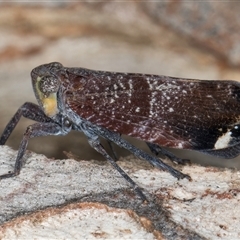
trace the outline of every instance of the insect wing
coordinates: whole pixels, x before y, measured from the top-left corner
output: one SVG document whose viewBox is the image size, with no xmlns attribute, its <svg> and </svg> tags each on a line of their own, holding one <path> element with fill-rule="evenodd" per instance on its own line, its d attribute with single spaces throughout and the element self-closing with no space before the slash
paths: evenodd
<svg viewBox="0 0 240 240">
<path fill-rule="evenodd" d="M 216 150 L 225 148 L 239 144 L 240 129 L 239 117 L 240 115 L 240 84 L 233 81 L 210 81 L 187 79 L 175 78 L 164 76 L 125 73 L 119 73 L 87 70 L 87 69 L 70 69 L 67 69 L 68 78 L 64 80 L 66 102 L 68 106 L 80 116 L 95 124 L 116 132 L 168 147 L 201 150 Z"/>
</svg>

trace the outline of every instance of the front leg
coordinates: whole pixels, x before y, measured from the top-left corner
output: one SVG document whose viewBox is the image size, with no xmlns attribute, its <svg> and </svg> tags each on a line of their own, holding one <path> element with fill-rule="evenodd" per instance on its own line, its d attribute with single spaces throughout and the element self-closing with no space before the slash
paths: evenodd
<svg viewBox="0 0 240 240">
<path fill-rule="evenodd" d="M 39 122 L 54 122 L 48 117 L 47 117 L 39 106 L 33 103 L 27 102 L 21 106 L 9 122 L 5 128 L 0 138 L 0 145 L 4 145 L 14 129 L 22 116 L 23 116 L 26 118 Z"/>
<path fill-rule="evenodd" d="M 1 175 L 0 174 L 0 179 L 8 178 L 11 177 L 15 176 L 19 174 L 22 166 L 23 161 L 22 158 L 26 150 L 28 143 L 29 139 L 40 136 L 55 135 L 63 135 L 67 133 L 63 131 L 61 126 L 56 123 L 36 123 L 34 124 L 29 126 L 24 134 L 23 138 L 20 145 L 15 163 L 15 166 L 13 172 Z"/>
<path fill-rule="evenodd" d="M 61 126 L 55 123 L 36 123 L 34 124 L 29 126 L 23 136 L 23 138 L 19 147 L 18 153 L 15 164 L 13 172 L 0 175 L 0 180 L 6 178 L 12 177 L 17 175 L 19 174 L 22 167 L 22 158 L 26 150 L 28 143 L 29 139 L 31 138 L 43 136 L 54 135 L 62 135 L 66 134 L 62 130 Z"/>
</svg>

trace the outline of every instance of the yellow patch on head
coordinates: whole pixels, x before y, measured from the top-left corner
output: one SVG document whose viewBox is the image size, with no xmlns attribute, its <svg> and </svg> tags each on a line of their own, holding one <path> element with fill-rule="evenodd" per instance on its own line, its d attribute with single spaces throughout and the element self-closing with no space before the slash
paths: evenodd
<svg viewBox="0 0 240 240">
<path fill-rule="evenodd" d="M 54 93 L 50 94 L 47 98 L 43 98 L 42 100 L 44 112 L 48 117 L 52 117 L 58 113 L 57 104 L 57 102 L 56 93 Z"/>
<path fill-rule="evenodd" d="M 53 117 L 54 116 L 58 113 L 57 98 L 57 94 L 56 92 L 50 93 L 46 95 L 45 94 L 41 92 L 39 85 L 41 80 L 41 77 L 38 77 L 36 82 L 35 89 L 35 93 L 39 102 L 39 103 L 43 108 L 44 113 L 49 117 Z"/>
</svg>

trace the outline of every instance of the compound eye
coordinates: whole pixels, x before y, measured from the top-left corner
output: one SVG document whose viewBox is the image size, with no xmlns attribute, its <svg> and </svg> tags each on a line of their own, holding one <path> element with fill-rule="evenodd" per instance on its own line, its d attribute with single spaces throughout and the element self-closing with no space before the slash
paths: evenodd
<svg viewBox="0 0 240 240">
<path fill-rule="evenodd" d="M 47 96 L 51 93 L 56 93 L 58 91 L 59 87 L 59 81 L 56 77 L 52 76 L 43 76 L 40 81 L 39 84 L 39 90 Z"/>
</svg>

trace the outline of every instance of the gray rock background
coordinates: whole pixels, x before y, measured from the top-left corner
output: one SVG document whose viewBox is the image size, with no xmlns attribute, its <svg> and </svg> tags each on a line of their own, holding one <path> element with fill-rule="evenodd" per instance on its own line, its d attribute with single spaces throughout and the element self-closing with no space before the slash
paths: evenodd
<svg viewBox="0 0 240 240">
<path fill-rule="evenodd" d="M 0 185 L 0 239 L 26 239 L 30 237 L 36 239 L 114 239 L 165 239 L 172 240 L 191 239 L 198 240 L 203 239 L 226 240 L 239 239 L 240 235 L 239 223 L 240 219 L 240 213 L 239 204 L 240 200 L 239 181 L 240 172 L 227 169 L 221 170 L 211 167 L 203 167 L 195 165 L 187 166 L 178 166 L 178 170 L 191 175 L 192 181 L 186 179 L 178 180 L 168 173 L 152 167 L 144 161 L 131 157 L 121 159 L 118 163 L 143 190 L 149 200 L 145 204 L 132 190 L 123 178 L 109 164 L 94 160 L 90 161 L 69 159 L 65 160 L 57 160 L 49 159 L 42 155 L 27 151 L 24 157 L 25 163 L 20 175 L 15 177 L 1 180 Z M 0 174 L 5 173 L 13 168 L 16 152 L 5 146 L 0 146 Z M 128 219 L 122 215 L 124 211 L 128 215 Z"/>
</svg>

